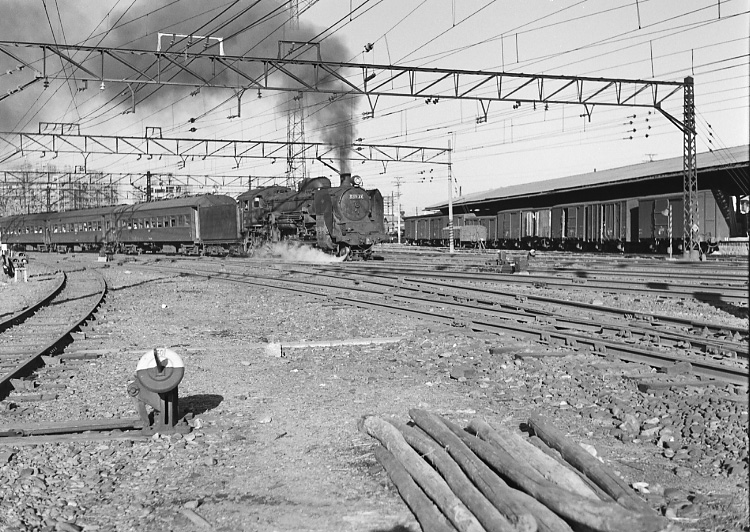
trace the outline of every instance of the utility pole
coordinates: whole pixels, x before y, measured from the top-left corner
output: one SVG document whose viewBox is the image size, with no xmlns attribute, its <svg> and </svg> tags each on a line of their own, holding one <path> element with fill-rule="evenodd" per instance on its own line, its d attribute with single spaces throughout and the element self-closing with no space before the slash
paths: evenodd
<svg viewBox="0 0 750 532">
<path fill-rule="evenodd" d="M 400 190 L 403 177 L 399 177 L 401 176 L 395 178 L 396 187 L 397 191 L 396 195 L 397 201 L 397 243 L 401 245 L 401 201 L 400 203 L 401 194 Z"/>
<path fill-rule="evenodd" d="M 451 161 L 452 159 L 452 147 L 451 139 L 449 136 L 448 143 L 448 173 L 449 195 L 448 227 L 449 229 L 449 253 L 454 254 L 454 237 L 453 214 L 453 188 L 452 165 Z M 452 132 L 448 134 L 452 136 Z"/>
</svg>

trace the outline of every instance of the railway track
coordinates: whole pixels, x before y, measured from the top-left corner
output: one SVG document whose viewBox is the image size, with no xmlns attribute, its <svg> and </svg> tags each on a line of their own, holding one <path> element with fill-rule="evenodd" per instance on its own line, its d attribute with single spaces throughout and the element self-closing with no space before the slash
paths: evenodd
<svg viewBox="0 0 750 532">
<path fill-rule="evenodd" d="M 72 270 L 60 274 L 61 279 L 52 291 L 35 304 L 4 321 L 0 328 L 0 400 L 12 395 L 14 403 L 48 398 L 57 395 L 57 391 L 64 386 L 52 378 L 40 384 L 30 378 L 37 369 L 45 365 L 44 357 L 58 355 L 73 341 L 73 337 L 82 325 L 93 316 L 106 295 L 106 284 L 100 273 L 92 269 Z M 52 368 L 48 368 L 47 373 L 55 373 Z M 65 354 L 56 359 L 63 360 Z"/>
<path fill-rule="evenodd" d="M 318 266 L 302 269 L 278 268 L 274 275 L 201 269 L 194 266 L 189 267 L 138 265 L 136 267 L 196 276 L 242 284 L 267 287 L 319 297 L 361 307 L 405 314 L 448 325 L 533 339 L 551 347 L 563 346 L 572 350 L 587 349 L 602 355 L 611 355 L 623 360 L 646 363 L 655 367 L 666 367 L 682 362 L 690 362 L 696 375 L 738 385 L 747 385 L 747 351 L 742 346 L 739 329 L 729 331 L 723 327 L 694 323 L 689 327 L 679 321 L 669 326 L 681 328 L 673 331 L 666 330 L 666 320 L 652 315 L 621 316 L 619 322 L 609 317 L 609 322 L 603 321 L 597 308 L 588 309 L 595 315 L 592 319 L 570 319 L 571 307 L 555 313 L 548 309 L 551 300 L 544 301 L 545 306 L 522 305 L 516 300 L 506 303 L 488 299 L 493 295 L 478 287 L 471 296 L 460 287 L 432 286 L 426 289 L 418 280 L 373 276 L 366 271 L 351 277 L 354 272 L 328 271 L 326 267 Z M 716 330 L 716 338 L 707 337 L 704 330 Z M 565 301 L 559 300 L 554 302 L 563 306 Z M 447 288 L 453 291 L 449 294 L 442 292 Z M 332 283 L 322 283 L 324 277 Z"/>
<path fill-rule="evenodd" d="M 566 269 L 620 271 L 655 271 L 662 270 L 682 276 L 696 276 L 702 273 L 714 274 L 719 271 L 740 277 L 746 277 L 748 265 L 747 257 L 713 256 L 703 261 L 695 262 L 685 262 L 678 260 L 669 260 L 665 257 L 651 256 L 633 256 L 601 253 L 574 253 L 537 251 L 532 263 L 536 269 Z M 516 259 L 528 256 L 528 250 L 487 250 L 481 253 L 473 252 L 454 253 L 413 250 L 415 251 L 385 249 L 375 254 L 389 264 L 420 264 L 444 266 L 469 267 L 496 261 L 498 253 L 504 251 L 509 258 Z"/>
<path fill-rule="evenodd" d="M 374 265 L 369 263 L 364 265 L 332 264 L 317 266 L 322 271 L 343 273 L 349 271 L 364 272 L 369 275 L 386 277 L 399 276 L 408 276 L 416 278 L 439 278 L 467 282 L 494 282 L 530 285 L 546 288 L 557 288 L 566 289 L 573 285 L 578 290 L 602 291 L 614 293 L 642 293 L 647 290 L 650 294 L 670 297 L 693 298 L 701 301 L 720 302 L 738 305 L 747 304 L 748 292 L 747 286 L 730 287 L 713 284 L 687 285 L 663 280 L 588 279 L 584 277 L 561 278 L 538 275 L 533 272 L 528 275 L 523 275 L 477 272 L 466 272 L 443 270 L 426 271 L 424 267 L 419 266 L 401 267 L 393 267 L 389 265 Z"/>
</svg>

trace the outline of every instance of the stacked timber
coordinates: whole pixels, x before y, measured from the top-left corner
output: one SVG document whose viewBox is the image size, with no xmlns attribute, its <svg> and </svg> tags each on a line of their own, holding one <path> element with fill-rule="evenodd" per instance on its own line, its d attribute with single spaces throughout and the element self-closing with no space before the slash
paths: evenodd
<svg viewBox="0 0 750 532">
<path fill-rule="evenodd" d="M 595 532 L 653 532 L 677 529 L 653 510 L 607 467 L 541 417 L 533 416 L 527 424 L 535 435 L 529 439 L 511 431 L 492 427 L 483 421 L 474 419 L 465 430 L 442 417 L 419 409 L 408 411 L 412 421 L 408 424 L 389 422 L 374 416 L 366 416 L 360 422 L 360 429 L 382 443 L 374 453 L 425 532 L 442 531 L 479 532 L 569 532 L 583 530 Z M 556 450 L 566 464 L 553 457 Z"/>
</svg>

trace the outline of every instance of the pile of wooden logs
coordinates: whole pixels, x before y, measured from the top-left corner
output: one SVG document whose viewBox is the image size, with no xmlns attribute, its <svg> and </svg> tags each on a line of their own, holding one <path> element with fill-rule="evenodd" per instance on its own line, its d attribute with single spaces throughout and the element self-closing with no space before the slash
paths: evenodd
<svg viewBox="0 0 750 532">
<path fill-rule="evenodd" d="M 534 436 L 528 439 L 515 432 L 490 426 L 481 420 L 474 420 L 464 429 L 437 415 L 414 408 L 409 413 L 413 423 L 388 422 L 373 416 L 362 418 L 359 428 L 383 444 L 375 450 L 375 455 L 386 471 L 425 532 L 459 531 L 568 532 L 581 530 L 608 532 L 648 532 L 675 529 L 600 461 L 540 417 L 533 415 L 528 424 Z"/>
</svg>

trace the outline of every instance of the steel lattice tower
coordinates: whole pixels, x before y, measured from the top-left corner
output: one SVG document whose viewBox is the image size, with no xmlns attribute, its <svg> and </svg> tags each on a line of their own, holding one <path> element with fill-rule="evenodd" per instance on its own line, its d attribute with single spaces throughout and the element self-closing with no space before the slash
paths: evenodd
<svg viewBox="0 0 750 532">
<path fill-rule="evenodd" d="M 287 153 L 286 186 L 296 188 L 297 183 L 307 176 L 305 157 L 298 157 L 297 153 L 304 152 L 305 135 L 304 130 L 304 95 L 300 93 L 288 99 L 287 128 Z M 299 0 L 290 0 L 290 17 L 289 24 L 291 30 L 299 30 Z"/>
<path fill-rule="evenodd" d="M 306 167 L 306 159 L 303 157 L 298 157 L 297 154 L 304 152 L 305 135 L 304 128 L 304 99 L 302 93 L 290 98 L 288 103 L 289 107 L 287 119 L 287 161 L 286 178 L 287 186 L 295 187 L 299 181 L 307 176 Z"/>
<path fill-rule="evenodd" d="M 699 254 L 700 239 L 698 234 L 699 228 L 697 223 L 699 219 L 697 167 L 697 154 L 695 120 L 694 93 L 694 83 L 692 77 L 686 77 L 684 81 L 684 114 L 683 118 L 684 126 L 684 159 L 683 167 L 684 187 L 683 194 L 684 224 L 683 237 L 684 253 L 686 257 Z"/>
</svg>

